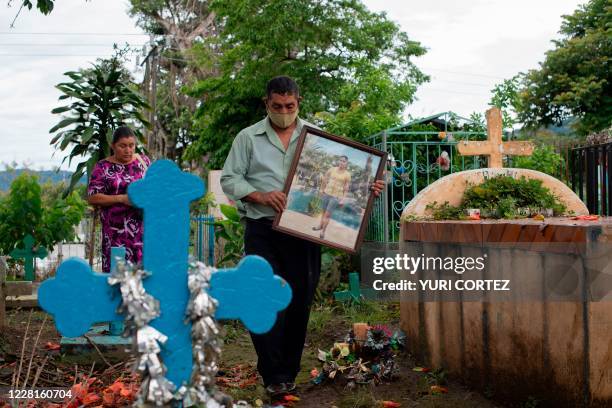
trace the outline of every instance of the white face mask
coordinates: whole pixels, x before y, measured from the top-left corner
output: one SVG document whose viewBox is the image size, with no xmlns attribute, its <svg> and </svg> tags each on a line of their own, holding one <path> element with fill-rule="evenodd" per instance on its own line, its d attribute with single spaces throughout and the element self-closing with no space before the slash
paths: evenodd
<svg viewBox="0 0 612 408">
<path fill-rule="evenodd" d="M 295 121 L 298 115 L 299 109 L 297 109 L 293 112 L 289 113 L 281 113 L 271 112 L 268 108 L 267 110 L 268 116 L 273 123 L 280 128 L 285 129 L 292 125 Z"/>
</svg>

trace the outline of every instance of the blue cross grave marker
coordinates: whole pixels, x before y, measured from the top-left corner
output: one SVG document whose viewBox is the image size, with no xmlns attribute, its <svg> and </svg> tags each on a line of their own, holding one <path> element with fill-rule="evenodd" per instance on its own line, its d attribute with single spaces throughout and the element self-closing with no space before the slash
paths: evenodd
<svg viewBox="0 0 612 408">
<path fill-rule="evenodd" d="M 161 356 L 167 368 L 166 378 L 179 387 L 184 383 L 189 383 L 192 371 L 191 322 L 185 322 L 189 294 L 188 285 L 189 203 L 204 194 L 204 184 L 198 177 L 180 171 L 172 161 L 160 160 L 150 166 L 144 178 L 131 184 L 128 189 L 128 195 L 131 202 L 144 210 L 143 267 L 152 274 L 143 281 L 146 291 L 160 301 L 161 314 L 150 325 L 168 337 L 168 341 L 163 345 Z M 95 273 L 83 259 L 71 258 L 59 265 L 56 276 L 43 282 L 38 291 L 39 305 L 54 316 L 58 330 L 64 336 L 75 337 L 84 334 L 94 322 L 123 320 L 116 311 L 121 301 L 120 288 L 107 284 L 108 274 Z M 247 256 L 234 268 L 219 270 L 212 275 L 208 293 L 219 302 L 215 315 L 215 319 L 240 319 L 251 332 L 264 333 L 272 328 L 276 320 L 278 311 L 286 308 L 291 299 L 291 288 L 283 279 L 275 275 L 267 261 L 257 256 Z"/>
</svg>

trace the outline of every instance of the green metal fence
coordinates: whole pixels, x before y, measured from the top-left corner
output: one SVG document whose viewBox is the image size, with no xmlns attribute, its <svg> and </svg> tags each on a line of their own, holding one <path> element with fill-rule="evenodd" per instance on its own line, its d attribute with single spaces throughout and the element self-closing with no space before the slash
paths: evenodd
<svg viewBox="0 0 612 408">
<path fill-rule="evenodd" d="M 399 238 L 400 219 L 403 210 L 412 198 L 421 190 L 441 177 L 454 172 L 486 166 L 486 158 L 481 156 L 461 156 L 457 153 L 456 144 L 462 140 L 485 140 L 487 135 L 483 132 L 462 131 L 450 132 L 420 131 L 404 131 L 392 129 L 372 136 L 368 140 L 369 144 L 388 153 L 387 178 L 387 188 L 382 195 L 382 199 L 376 200 L 369 221 L 366 240 L 380 242 L 397 242 Z M 448 161 L 448 168 L 440 164 L 440 159 L 444 151 Z M 445 138 L 440 140 L 441 133 Z"/>
</svg>

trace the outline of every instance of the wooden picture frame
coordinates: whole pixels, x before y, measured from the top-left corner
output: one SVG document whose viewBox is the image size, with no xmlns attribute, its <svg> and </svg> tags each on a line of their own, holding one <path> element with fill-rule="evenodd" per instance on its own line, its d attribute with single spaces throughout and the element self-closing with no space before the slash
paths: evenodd
<svg viewBox="0 0 612 408">
<path fill-rule="evenodd" d="M 299 137 L 294 157 L 283 190 L 287 197 L 287 208 L 282 212 L 277 214 L 273 223 L 273 229 L 307 240 L 353 253 L 358 251 L 363 239 L 373 204 L 374 197 L 371 186 L 374 181 L 382 179 L 386 161 L 386 153 L 360 143 L 310 127 L 305 125 Z"/>
</svg>

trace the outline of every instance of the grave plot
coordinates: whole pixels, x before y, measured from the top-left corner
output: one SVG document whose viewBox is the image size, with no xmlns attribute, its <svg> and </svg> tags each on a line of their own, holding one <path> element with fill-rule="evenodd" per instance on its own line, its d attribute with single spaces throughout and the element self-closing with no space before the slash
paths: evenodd
<svg viewBox="0 0 612 408">
<path fill-rule="evenodd" d="M 612 218 L 586 217 L 588 210 L 576 195 L 560 181 L 536 171 L 500 168 L 500 155 L 510 153 L 497 136 L 502 119 L 493 109 L 488 114 L 490 142 L 482 146 L 465 146 L 463 153 L 490 154 L 490 168 L 456 173 L 440 179 L 421 192 L 405 209 L 401 230 L 400 254 L 432 260 L 433 267 L 419 270 L 415 275 L 400 270 L 402 279 L 445 281 L 449 288 L 402 292 L 401 313 L 402 328 L 406 331 L 410 350 L 419 358 L 435 367 L 444 367 L 453 375 L 497 398 L 519 403 L 531 395 L 545 406 L 603 407 L 612 404 L 612 392 L 609 325 L 612 321 L 612 277 L 609 272 L 609 263 L 612 258 L 609 243 L 612 237 Z M 536 179 L 553 192 L 568 211 L 569 216 L 509 219 L 431 220 L 431 203 L 445 203 L 459 207 L 467 188 L 499 174 L 517 178 Z M 456 267 L 446 268 L 435 260 L 479 258 L 483 260 L 484 267 L 456 273 Z M 509 291 L 485 289 L 465 290 L 470 281 L 508 281 Z M 526 147 L 513 145 L 511 151 L 515 153 Z"/>
</svg>

